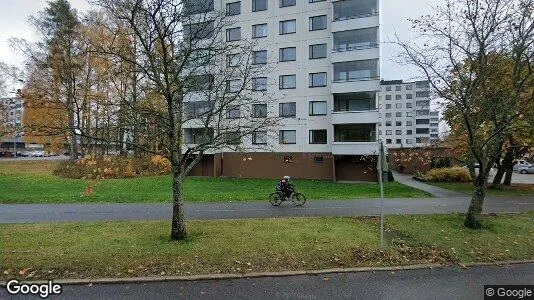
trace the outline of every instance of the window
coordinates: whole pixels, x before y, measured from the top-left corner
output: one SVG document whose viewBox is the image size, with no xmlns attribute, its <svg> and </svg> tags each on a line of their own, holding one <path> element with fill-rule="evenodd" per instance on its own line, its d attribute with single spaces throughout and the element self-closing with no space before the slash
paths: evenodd
<svg viewBox="0 0 534 300">
<path fill-rule="evenodd" d="M 392 91 L 392 87 L 390 86 L 386 86 L 386 91 Z"/>
<path fill-rule="evenodd" d="M 385 100 L 392 100 L 392 96 L 390 95 L 386 95 Z"/>
<path fill-rule="evenodd" d="M 252 79 L 252 87 L 253 91 L 267 91 L 267 77 L 257 77 Z"/>
<path fill-rule="evenodd" d="M 204 114 L 209 113 L 212 111 L 213 107 L 213 102 L 207 101 L 195 101 L 191 102 L 184 102 L 184 110 L 186 118 L 190 119 L 202 117 Z"/>
<path fill-rule="evenodd" d="M 310 144 L 327 144 L 327 130 L 325 129 L 321 129 L 323 130 L 310 130 Z"/>
<path fill-rule="evenodd" d="M 386 121 L 386 127 L 391 127 L 392 126 L 392 122 L 390 121 Z"/>
<path fill-rule="evenodd" d="M 223 133 L 223 141 L 228 145 L 237 145 L 241 143 L 241 134 L 238 130 L 237 132 L 231 131 L 233 132 L 227 132 Z"/>
<path fill-rule="evenodd" d="M 318 156 L 314 157 L 314 162 L 317 163 L 323 163 L 324 161 L 324 157 L 322 156 Z"/>
<path fill-rule="evenodd" d="M 310 73 L 309 76 L 309 87 L 323 87 L 327 86 L 327 73 L 325 72 L 321 73 Z"/>
<path fill-rule="evenodd" d="M 386 130 L 386 135 L 389 135 L 387 136 L 392 135 L 392 130 Z"/>
<path fill-rule="evenodd" d="M 194 23 L 189 25 L 185 25 L 184 28 L 184 39 L 188 41 L 197 40 L 207 39 L 213 37 L 214 33 L 214 23 L 212 22 L 203 22 L 201 23 Z"/>
<path fill-rule="evenodd" d="M 398 109 L 402 108 L 402 103 L 396 103 L 396 108 Z"/>
<path fill-rule="evenodd" d="M 226 41 L 228 42 L 237 41 L 241 39 L 241 28 L 239 27 L 235 27 L 237 28 L 230 28 L 226 30 Z"/>
<path fill-rule="evenodd" d="M 398 135 L 402 135 L 402 130 L 396 130 L 395 134 Z"/>
<path fill-rule="evenodd" d="M 416 125 L 425 125 L 430 124 L 430 120 L 428 119 L 417 119 L 416 121 Z"/>
<path fill-rule="evenodd" d="M 406 126 L 413 126 L 413 122 L 411 121 L 406 121 Z"/>
<path fill-rule="evenodd" d="M 239 1 L 237 2 L 227 3 L 226 6 L 226 13 L 228 16 L 232 16 L 241 14 L 241 2 Z"/>
<path fill-rule="evenodd" d="M 254 51 L 253 53 L 252 64 L 266 64 L 267 62 L 267 50 L 262 50 L 260 51 Z"/>
<path fill-rule="evenodd" d="M 397 95 L 395 96 L 396 100 L 402 100 L 402 95 Z"/>
<path fill-rule="evenodd" d="M 334 14 L 334 20 L 344 20 L 361 17 L 376 15 L 378 12 L 378 0 L 359 0 L 357 1 L 339 1 L 333 2 Z"/>
<path fill-rule="evenodd" d="M 296 87 L 296 75 L 281 75 L 279 78 L 279 89 L 295 89 Z"/>
<path fill-rule="evenodd" d="M 252 117 L 255 118 L 263 118 L 267 117 L 267 104 L 253 104 L 252 109 Z"/>
<path fill-rule="evenodd" d="M 386 113 L 385 117 L 387 118 L 391 118 L 392 117 L 392 113 Z"/>
<path fill-rule="evenodd" d="M 293 20 L 280 21 L 279 26 L 279 34 L 282 35 L 287 34 L 296 33 L 296 19 L 291 19 Z"/>
<path fill-rule="evenodd" d="M 392 139 L 387 139 L 386 142 L 386 144 L 392 144 Z"/>
<path fill-rule="evenodd" d="M 406 108 L 412 108 L 412 103 L 406 103 Z"/>
<path fill-rule="evenodd" d="M 254 131 L 252 134 L 252 144 L 257 145 L 263 145 L 267 144 L 267 131 Z"/>
<path fill-rule="evenodd" d="M 377 78 L 378 74 L 378 60 L 374 59 L 369 60 L 351 61 L 346 62 L 334 63 L 334 82 L 342 82 L 358 80 L 366 80 L 370 79 Z"/>
<path fill-rule="evenodd" d="M 419 98 L 425 98 L 430 96 L 430 92 L 428 91 L 417 91 L 416 93 L 416 97 Z"/>
<path fill-rule="evenodd" d="M 402 122 L 400 121 L 396 121 L 395 125 L 396 124 L 395 126 L 399 126 L 398 127 L 402 126 Z"/>
<path fill-rule="evenodd" d="M 295 61 L 296 59 L 296 48 L 294 47 L 289 47 L 287 48 L 280 48 L 279 53 L 279 60 L 280 62 Z"/>
<path fill-rule="evenodd" d="M 240 59 L 241 58 L 240 54 L 230 54 L 228 55 L 227 56 L 227 66 L 230 67 L 235 67 L 239 65 Z"/>
<path fill-rule="evenodd" d="M 267 37 L 267 24 L 265 23 L 263 24 L 257 24 L 252 26 L 252 38 L 258 38 Z"/>
<path fill-rule="evenodd" d="M 267 0 L 252 0 L 252 11 L 254 12 L 267 10 L 268 6 Z"/>
<path fill-rule="evenodd" d="M 280 140 L 280 144 L 296 144 L 296 130 L 281 130 L 279 136 Z"/>
<path fill-rule="evenodd" d="M 430 134 L 430 129 L 428 128 L 416 128 L 416 134 Z"/>
<path fill-rule="evenodd" d="M 344 124 L 340 125 L 334 125 L 334 142 L 377 142 L 376 136 L 377 132 L 376 128 L 376 124 Z"/>
<path fill-rule="evenodd" d="M 406 117 L 413 117 L 413 112 L 406 112 Z"/>
<path fill-rule="evenodd" d="M 196 75 L 188 78 L 188 82 L 187 80 L 186 85 L 188 91 L 204 91 L 211 90 L 213 86 L 214 81 L 214 77 L 211 75 Z"/>
<path fill-rule="evenodd" d="M 195 144 L 206 143 L 213 140 L 213 129 L 211 128 L 187 128 L 189 129 L 184 129 L 184 140 L 186 144 Z"/>
<path fill-rule="evenodd" d="M 409 99 L 407 100 L 412 99 L 413 99 L 413 94 L 406 94 L 406 99 Z"/>
<path fill-rule="evenodd" d="M 295 117 L 296 115 L 296 102 L 290 102 L 286 103 L 280 103 L 279 106 L 279 116 L 282 117 Z"/>
<path fill-rule="evenodd" d="M 396 112 L 396 117 L 399 117 L 397 118 L 402 117 L 402 112 Z"/>
<path fill-rule="evenodd" d="M 421 82 L 416 82 L 416 88 L 428 88 L 430 87 L 430 83 L 427 81 L 419 81 Z"/>
<path fill-rule="evenodd" d="M 309 0 L 309 3 L 313 3 L 327 1 L 325 0 Z"/>
<path fill-rule="evenodd" d="M 392 105 L 390 104 L 386 104 L 386 108 L 385 106 L 386 109 L 391 109 L 392 107 Z"/>
<path fill-rule="evenodd" d="M 334 94 L 334 111 L 338 112 L 343 111 L 365 111 L 374 110 L 377 108 L 376 103 L 376 92 L 360 92 L 358 93 L 354 93 Z"/>
<path fill-rule="evenodd" d="M 236 92 L 240 91 L 241 87 L 242 84 L 240 79 L 237 79 L 233 80 L 227 80 L 226 83 L 226 91 L 229 92 Z"/>
<path fill-rule="evenodd" d="M 406 133 L 406 135 L 413 135 L 413 130 L 407 130 Z"/>
<path fill-rule="evenodd" d="M 280 7 L 282 7 L 295 6 L 296 4 L 296 0 L 280 0 Z"/>
<path fill-rule="evenodd" d="M 317 44 L 313 45 L 310 45 L 309 48 L 309 58 L 312 59 L 326 58 L 327 56 L 327 44 Z"/>
<path fill-rule="evenodd" d="M 325 101 L 311 101 L 309 105 L 309 115 L 312 116 L 327 115 L 327 102 Z"/>
<path fill-rule="evenodd" d="M 406 90 L 413 90 L 413 85 L 406 85 Z"/>
<path fill-rule="evenodd" d="M 214 1 L 196 0 L 187 0 L 183 2 L 184 6 L 184 15 L 191 15 L 203 13 L 206 13 L 214 10 Z"/>
<path fill-rule="evenodd" d="M 323 15 L 319 16 L 309 17 L 309 30 L 311 31 L 322 30 L 327 28 L 327 17 L 326 15 Z"/>
<path fill-rule="evenodd" d="M 228 106 L 227 115 L 227 119 L 235 119 L 240 118 L 240 106 L 238 105 L 230 105 L 232 106 Z"/>
<path fill-rule="evenodd" d="M 333 33 L 333 49 L 338 52 L 353 51 L 378 47 L 378 30 L 375 26 L 374 28 L 370 28 L 351 30 L 337 32 Z"/>
</svg>

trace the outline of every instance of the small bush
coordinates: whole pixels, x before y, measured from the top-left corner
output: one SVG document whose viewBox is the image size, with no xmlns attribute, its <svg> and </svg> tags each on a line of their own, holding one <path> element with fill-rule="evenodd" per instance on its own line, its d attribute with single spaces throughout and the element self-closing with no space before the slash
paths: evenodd
<svg viewBox="0 0 534 300">
<path fill-rule="evenodd" d="M 171 170 L 171 163 L 165 158 L 161 156 L 148 157 L 150 156 L 136 157 L 108 156 L 97 157 L 89 155 L 74 162 L 69 161 L 59 164 L 53 172 L 56 176 L 79 179 L 96 179 L 119 178 L 130 178 L 144 176 L 162 175 L 169 174 Z"/>
<path fill-rule="evenodd" d="M 455 167 L 451 168 L 445 168 L 433 169 L 429 171 L 423 175 L 419 175 L 416 179 L 427 182 L 470 182 L 472 181 L 471 177 L 469 173 L 466 169 L 459 167 Z"/>
</svg>

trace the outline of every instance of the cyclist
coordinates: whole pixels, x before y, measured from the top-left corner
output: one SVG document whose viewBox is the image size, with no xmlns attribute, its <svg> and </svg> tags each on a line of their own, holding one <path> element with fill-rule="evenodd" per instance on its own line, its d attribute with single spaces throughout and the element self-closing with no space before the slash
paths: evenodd
<svg viewBox="0 0 534 300">
<path fill-rule="evenodd" d="M 290 183 L 290 176 L 285 175 L 281 180 L 278 186 L 279 190 L 283 193 L 285 197 L 289 197 L 294 190 L 294 186 L 291 184 Z"/>
</svg>

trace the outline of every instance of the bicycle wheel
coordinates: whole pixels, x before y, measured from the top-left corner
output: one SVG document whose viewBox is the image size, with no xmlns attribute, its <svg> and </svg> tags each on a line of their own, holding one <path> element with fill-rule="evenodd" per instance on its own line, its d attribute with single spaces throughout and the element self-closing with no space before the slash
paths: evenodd
<svg viewBox="0 0 534 300">
<path fill-rule="evenodd" d="M 301 206 L 306 202 L 306 198 L 303 194 L 299 193 L 293 193 L 293 195 L 291 197 L 293 204 L 297 206 Z"/>
<path fill-rule="evenodd" d="M 282 201 L 280 196 L 279 193 L 274 192 L 276 193 L 271 193 L 268 197 L 269 202 L 274 206 L 278 206 L 280 205 Z"/>
</svg>

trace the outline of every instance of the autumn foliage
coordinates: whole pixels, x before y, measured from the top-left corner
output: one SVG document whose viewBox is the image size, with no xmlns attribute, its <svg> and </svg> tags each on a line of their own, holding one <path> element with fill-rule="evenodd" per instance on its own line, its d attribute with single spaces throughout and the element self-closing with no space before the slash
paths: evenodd
<svg viewBox="0 0 534 300">
<path fill-rule="evenodd" d="M 120 156 L 98 156 L 89 155 L 74 162 L 70 161 L 61 163 L 53 172 L 56 176 L 79 179 L 97 179 L 120 178 L 131 178 L 145 176 L 162 175 L 169 174 L 171 170 L 171 164 L 167 159 L 161 156 L 124 157 Z"/>
</svg>

